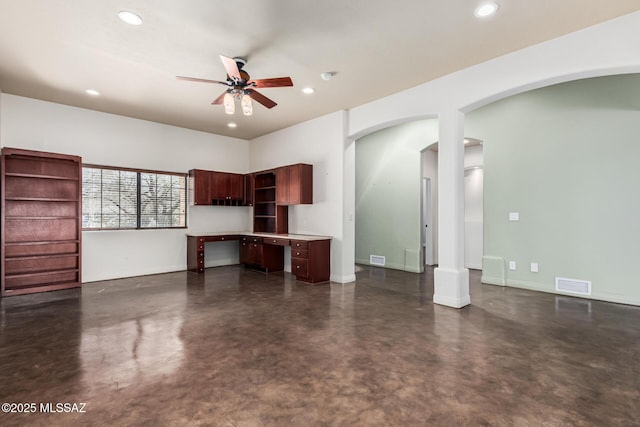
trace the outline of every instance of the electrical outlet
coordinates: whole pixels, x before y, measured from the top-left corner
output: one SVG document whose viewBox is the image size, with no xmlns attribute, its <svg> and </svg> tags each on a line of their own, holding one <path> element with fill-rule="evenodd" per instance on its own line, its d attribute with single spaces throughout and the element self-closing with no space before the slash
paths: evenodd
<svg viewBox="0 0 640 427">
<path fill-rule="evenodd" d="M 533 262 L 531 263 L 530 264 L 530 271 L 536 273 L 538 273 L 538 263 Z"/>
<path fill-rule="evenodd" d="M 517 270 L 516 269 L 516 262 L 514 261 L 509 261 L 509 269 L 513 271 Z"/>
<path fill-rule="evenodd" d="M 509 215 L 509 221 L 519 221 L 519 212 L 510 212 Z"/>
</svg>

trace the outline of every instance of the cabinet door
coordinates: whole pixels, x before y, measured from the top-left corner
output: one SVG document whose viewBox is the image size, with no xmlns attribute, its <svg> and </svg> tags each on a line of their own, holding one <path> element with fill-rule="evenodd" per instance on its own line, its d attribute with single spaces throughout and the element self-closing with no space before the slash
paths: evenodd
<svg viewBox="0 0 640 427">
<path fill-rule="evenodd" d="M 313 202 L 312 165 L 306 164 L 298 164 L 289 166 L 288 204 L 294 205 L 299 204 L 312 204 Z"/>
<path fill-rule="evenodd" d="M 252 173 L 250 174 L 246 174 L 243 179 L 244 183 L 244 206 L 253 206 L 254 200 L 255 177 Z"/>
<path fill-rule="evenodd" d="M 228 180 L 229 182 L 228 174 L 221 172 L 211 172 L 211 198 L 217 200 L 224 200 L 228 198 Z"/>
<path fill-rule="evenodd" d="M 258 265 L 262 265 L 263 255 L 263 244 L 259 243 L 250 243 L 248 254 L 248 264 Z"/>
<path fill-rule="evenodd" d="M 192 203 L 195 205 L 212 205 L 211 188 L 211 173 L 210 171 L 194 169 L 189 172 L 189 176 L 191 187 Z"/>
<path fill-rule="evenodd" d="M 280 167 L 275 170 L 276 178 L 276 203 L 279 205 L 289 205 L 289 179 L 290 175 L 288 166 L 283 166 L 285 167 Z"/>
<path fill-rule="evenodd" d="M 240 174 L 228 174 L 228 194 L 231 199 L 240 201 L 244 200 L 244 176 Z"/>
<path fill-rule="evenodd" d="M 251 243 L 245 240 L 247 240 L 246 238 L 242 238 L 239 244 L 240 246 L 240 263 L 243 264 L 250 264 L 250 249 Z"/>
</svg>

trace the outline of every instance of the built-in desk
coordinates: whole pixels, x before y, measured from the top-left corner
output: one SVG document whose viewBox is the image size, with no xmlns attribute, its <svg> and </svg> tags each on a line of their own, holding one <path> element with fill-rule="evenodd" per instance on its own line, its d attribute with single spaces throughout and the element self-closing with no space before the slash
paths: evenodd
<svg viewBox="0 0 640 427">
<path fill-rule="evenodd" d="M 188 270 L 200 273 L 204 273 L 204 261 L 205 243 L 209 242 L 232 241 L 239 241 L 240 263 L 269 272 L 282 271 L 284 267 L 284 246 L 291 246 L 291 269 L 297 280 L 312 283 L 317 283 L 329 281 L 330 273 L 330 237 L 309 235 L 256 233 L 242 231 L 238 232 L 221 232 L 187 233 L 187 264 Z"/>
</svg>

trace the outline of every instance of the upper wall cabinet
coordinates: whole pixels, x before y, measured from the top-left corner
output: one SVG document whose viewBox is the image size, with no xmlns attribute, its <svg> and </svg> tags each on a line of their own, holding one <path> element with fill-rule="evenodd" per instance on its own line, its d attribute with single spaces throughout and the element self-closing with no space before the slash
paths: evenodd
<svg viewBox="0 0 640 427">
<path fill-rule="evenodd" d="M 211 171 L 195 169 L 189 170 L 189 188 L 190 192 L 189 203 L 193 205 L 212 205 L 211 192 Z"/>
<path fill-rule="evenodd" d="M 190 204 L 195 205 L 212 205 L 241 206 L 244 202 L 244 176 L 240 174 L 193 169 L 189 173 L 190 197 Z"/>
<path fill-rule="evenodd" d="M 254 198 L 255 176 L 253 172 L 248 174 L 244 175 L 244 206 L 254 206 Z"/>
<path fill-rule="evenodd" d="M 212 172 L 210 176 L 211 180 L 211 197 L 216 205 L 215 201 L 227 201 L 229 205 L 242 205 L 244 197 L 244 176 L 240 174 L 220 172 Z"/>
<path fill-rule="evenodd" d="M 313 204 L 313 166 L 308 164 L 294 164 L 275 169 L 276 177 L 276 201 L 278 205 L 286 205 L 309 204 Z"/>
</svg>

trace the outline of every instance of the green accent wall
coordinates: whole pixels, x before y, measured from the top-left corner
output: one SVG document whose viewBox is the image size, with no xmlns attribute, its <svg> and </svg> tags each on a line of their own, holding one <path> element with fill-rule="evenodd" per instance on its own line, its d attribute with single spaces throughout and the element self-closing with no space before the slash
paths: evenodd
<svg viewBox="0 0 640 427">
<path fill-rule="evenodd" d="M 369 264 L 370 255 L 385 255 L 387 268 L 416 272 L 422 272 L 421 213 L 421 151 L 438 140 L 438 129 L 437 120 L 419 120 L 412 122 L 387 128 L 360 138 L 356 143 L 355 221 L 356 243 L 356 263 Z"/>
<path fill-rule="evenodd" d="M 592 281 L 592 298 L 640 305 L 640 277 L 638 266 L 640 245 L 640 75 L 623 75 L 588 79 L 555 85 L 511 97 L 467 113 L 465 133 L 484 140 L 484 248 L 483 281 L 555 293 L 555 276 Z M 519 212 L 520 221 L 508 221 L 509 212 Z M 539 263 L 539 273 L 530 272 L 530 262 Z M 517 262 L 517 271 L 508 270 L 508 261 Z"/>
</svg>

